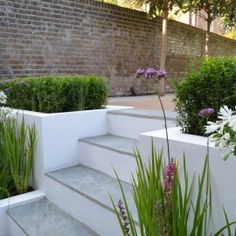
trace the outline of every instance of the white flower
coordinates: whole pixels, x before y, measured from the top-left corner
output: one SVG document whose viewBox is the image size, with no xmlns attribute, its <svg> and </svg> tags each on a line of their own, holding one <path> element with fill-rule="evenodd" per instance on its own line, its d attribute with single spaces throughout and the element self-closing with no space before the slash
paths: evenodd
<svg viewBox="0 0 236 236">
<path fill-rule="evenodd" d="M 4 122 L 8 119 L 15 119 L 17 116 L 17 112 L 14 110 L 8 107 L 0 107 L 0 121 Z"/>
<path fill-rule="evenodd" d="M 219 128 L 220 130 L 220 125 L 216 123 L 208 121 L 207 124 L 209 125 L 205 126 L 205 132 L 206 134 L 210 134 L 216 132 Z"/>
<path fill-rule="evenodd" d="M 9 119 L 13 119 L 17 118 L 17 112 L 13 110 L 10 111 L 10 112 L 6 114 L 6 118 Z"/>
<path fill-rule="evenodd" d="M 224 155 L 224 159 L 227 159 L 230 155 L 230 154 L 234 153 L 234 149 L 236 144 L 234 137 L 236 130 L 236 112 L 231 110 L 226 106 L 224 106 L 220 108 L 218 119 L 215 123 L 213 122 L 208 122 L 206 127 L 206 134 L 211 134 L 209 137 L 209 141 L 215 143 L 215 146 L 222 150 Z"/>
<path fill-rule="evenodd" d="M 6 104 L 7 100 L 7 98 L 6 94 L 2 91 L 0 91 L 0 103 L 2 104 Z"/>
<path fill-rule="evenodd" d="M 230 134 L 228 133 L 226 133 L 221 137 L 227 141 L 230 140 Z"/>
<path fill-rule="evenodd" d="M 11 112 L 13 110 L 11 108 L 2 106 L 1 108 L 0 106 L 0 113 L 6 114 Z"/>
<path fill-rule="evenodd" d="M 234 116 L 236 115 L 232 116 L 229 122 L 229 128 L 230 126 L 235 133 L 236 130 L 236 116 Z"/>
<path fill-rule="evenodd" d="M 230 134 L 228 133 L 224 133 L 226 134 L 222 135 L 219 141 L 218 147 L 223 149 L 224 148 L 228 147 L 228 144 L 227 144 L 230 139 Z"/>
<path fill-rule="evenodd" d="M 222 120 L 227 120 L 231 118 L 233 114 L 232 110 L 227 107 L 229 106 L 223 106 L 222 108 L 221 106 L 219 113 L 218 118 Z"/>
</svg>

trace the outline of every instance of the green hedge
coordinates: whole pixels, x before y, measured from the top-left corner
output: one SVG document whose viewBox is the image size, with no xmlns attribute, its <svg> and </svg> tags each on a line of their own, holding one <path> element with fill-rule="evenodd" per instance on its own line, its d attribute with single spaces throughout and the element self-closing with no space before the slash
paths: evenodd
<svg viewBox="0 0 236 236">
<path fill-rule="evenodd" d="M 198 115 L 199 111 L 204 108 L 211 107 L 215 109 L 216 113 L 210 117 L 210 120 L 216 120 L 217 113 L 222 105 L 227 105 L 232 108 L 235 108 L 236 102 L 236 58 L 211 58 L 207 59 L 202 59 L 199 70 L 189 72 L 186 80 L 184 80 L 177 84 L 176 89 L 176 110 L 178 113 L 178 123 L 181 127 L 183 132 L 193 134 L 204 135 L 204 125 L 206 125 L 206 121 Z"/>
<path fill-rule="evenodd" d="M 94 109 L 100 109 L 105 105 L 108 93 L 108 88 L 106 79 L 101 77 L 91 76 L 45 76 L 43 77 L 29 77 L 6 82 L 0 85 L 0 89 L 5 91 L 8 97 L 7 104 L 8 106 L 13 108 L 29 110 L 48 113 L 74 111 Z"/>
</svg>

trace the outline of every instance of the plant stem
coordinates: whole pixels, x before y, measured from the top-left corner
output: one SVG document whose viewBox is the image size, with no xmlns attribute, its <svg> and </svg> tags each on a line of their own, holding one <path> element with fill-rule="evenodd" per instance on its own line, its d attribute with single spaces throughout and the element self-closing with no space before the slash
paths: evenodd
<svg viewBox="0 0 236 236">
<path fill-rule="evenodd" d="M 168 136 L 167 123 L 166 116 L 163 104 L 159 95 L 158 93 L 157 97 L 158 95 L 159 102 L 160 102 L 163 115 L 164 119 L 165 128 L 166 136 L 167 146 L 167 150 L 168 162 L 169 162 L 171 161 L 170 152 L 169 138 Z"/>
</svg>

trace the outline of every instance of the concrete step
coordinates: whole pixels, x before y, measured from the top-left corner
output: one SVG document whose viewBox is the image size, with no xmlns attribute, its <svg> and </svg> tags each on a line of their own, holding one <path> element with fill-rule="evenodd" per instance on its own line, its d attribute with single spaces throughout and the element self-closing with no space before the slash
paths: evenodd
<svg viewBox="0 0 236 236">
<path fill-rule="evenodd" d="M 9 220 L 10 224 L 10 236 L 19 236 L 23 235 L 32 236 L 54 236 L 58 235 L 63 236 L 99 236 L 93 230 L 84 224 L 76 220 L 52 203 L 45 198 L 38 201 L 31 203 L 11 208 L 8 211 Z"/>
<path fill-rule="evenodd" d="M 156 130 L 163 129 L 164 125 L 163 113 L 161 111 L 157 111 L 137 109 L 127 109 L 123 110 L 109 111 L 108 114 L 108 132 L 111 134 L 124 137 L 128 137 L 138 139 L 140 133 Z M 176 112 L 166 112 L 167 123 L 168 127 L 176 127 Z"/>
<path fill-rule="evenodd" d="M 46 173 L 46 182 L 45 191 L 49 199 L 54 202 L 65 211 L 72 215 L 74 218 L 79 219 L 84 222 L 90 227 L 103 236 L 118 236 L 122 235 L 111 202 L 110 195 L 116 204 L 121 197 L 121 193 L 117 180 L 99 171 L 81 165 L 77 165 L 59 170 Z M 130 207 L 135 219 L 137 219 L 136 209 L 133 200 L 131 185 L 124 182 L 122 182 Z"/>
<path fill-rule="evenodd" d="M 3 236 L 10 236 L 9 231 L 9 222 L 8 218 L 7 211 L 10 207 L 12 208 L 20 205 L 25 204 L 31 203 L 39 200 L 45 198 L 45 194 L 40 190 L 36 190 L 22 194 L 14 196 L 0 200 L 0 235 Z M 16 236 L 20 235 L 20 233 L 19 234 L 15 234 Z"/>
<path fill-rule="evenodd" d="M 131 178 L 131 173 L 135 173 L 136 162 L 135 164 L 134 150 L 138 144 L 138 140 L 132 138 L 120 137 L 108 134 L 106 135 L 100 136 L 82 139 L 79 140 L 79 163 L 92 168 L 97 169 L 111 176 L 115 177 L 115 173 L 114 169 L 118 173 L 120 178 L 126 182 L 130 182 Z"/>
<path fill-rule="evenodd" d="M 106 135 L 105 135 L 94 137 L 87 138 L 81 139 L 78 141 L 85 143 L 86 143 L 97 146 L 103 148 L 110 149 L 108 150 L 119 152 L 119 153 L 128 155 L 133 156 L 133 151 L 134 149 L 137 145 L 138 144 L 138 140 L 137 139 L 122 137 L 116 136 L 114 135 L 108 134 Z"/>
</svg>

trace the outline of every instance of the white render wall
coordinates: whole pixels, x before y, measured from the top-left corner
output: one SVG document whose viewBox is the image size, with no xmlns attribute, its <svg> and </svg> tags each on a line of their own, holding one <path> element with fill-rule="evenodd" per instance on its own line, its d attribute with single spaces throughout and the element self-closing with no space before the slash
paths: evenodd
<svg viewBox="0 0 236 236">
<path fill-rule="evenodd" d="M 145 132 L 153 130 L 163 129 L 165 127 L 164 125 L 164 121 L 162 117 L 163 116 L 153 118 L 147 117 L 142 117 L 134 116 L 111 114 L 109 112 L 108 117 L 108 125 L 109 133 L 112 134 L 123 137 L 127 137 L 131 138 L 138 139 L 141 132 Z M 167 123 L 168 127 L 176 127 L 176 120 L 172 118 L 173 119 L 167 119 Z"/>
<path fill-rule="evenodd" d="M 107 112 L 110 110 L 125 109 L 129 109 L 132 107 L 109 106 L 105 109 L 92 110 L 62 113 L 54 113 L 50 114 L 27 111 L 19 111 L 19 119 L 24 115 L 25 122 L 29 125 L 35 125 L 37 132 L 37 146 L 34 167 L 34 181 L 37 188 L 41 189 L 45 172 L 52 170 L 58 169 L 76 164 L 78 164 L 81 153 L 78 148 L 78 139 L 86 137 L 96 136 L 105 134 L 108 132 L 107 119 Z"/>
<path fill-rule="evenodd" d="M 227 161 L 223 161 L 222 152 L 210 144 L 209 153 L 212 193 L 212 204 L 214 224 L 211 227 L 215 230 L 221 228 L 225 223 L 222 206 L 224 206 L 227 212 L 229 219 L 232 221 L 236 219 L 236 170 L 236 161 L 235 157 L 230 157 Z M 190 177 L 199 173 L 201 173 L 207 152 L 207 138 L 199 136 L 185 134 L 181 133 L 179 128 L 168 128 L 171 157 L 178 161 L 181 175 L 183 168 L 183 153 L 185 153 L 187 168 Z M 163 155 L 167 161 L 166 137 L 165 130 L 162 130 L 145 133 L 140 135 L 140 144 L 139 148 L 144 158 L 150 155 L 151 145 L 151 141 L 152 137 L 157 151 L 161 151 L 163 147 Z M 196 185 L 193 186 L 196 190 Z"/>
</svg>

